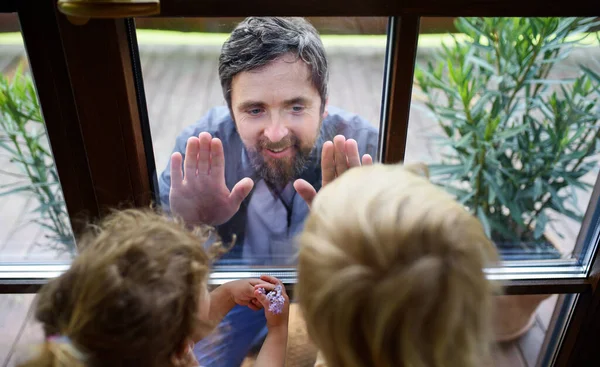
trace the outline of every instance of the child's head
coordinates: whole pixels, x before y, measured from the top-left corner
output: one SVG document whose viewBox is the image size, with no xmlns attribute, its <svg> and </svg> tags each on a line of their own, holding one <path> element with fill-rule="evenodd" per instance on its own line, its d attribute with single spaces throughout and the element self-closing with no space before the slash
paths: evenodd
<svg viewBox="0 0 600 367">
<path fill-rule="evenodd" d="M 422 366 L 477 366 L 486 353 L 490 330 L 490 311 L 494 286 L 485 279 L 483 267 L 496 258 L 495 250 L 479 222 L 449 195 L 418 174 L 417 170 L 397 165 L 375 165 L 351 169 L 321 190 L 313 202 L 310 214 L 300 238 L 297 296 L 305 317 L 310 336 L 321 350 L 330 367 L 373 366 L 383 367 Z"/>
<path fill-rule="evenodd" d="M 127 210 L 112 214 L 78 242 L 82 251 L 74 260 L 68 271 L 42 288 L 36 306 L 36 317 L 42 324 L 48 340 L 41 355 L 24 366 L 76 366 L 80 365 L 93 366 L 170 366 L 180 361 L 183 366 L 189 365 L 185 356 L 191 337 L 199 338 L 207 334 L 212 326 L 207 320 L 209 301 L 207 289 L 210 261 L 202 246 L 208 235 L 208 228 L 198 229 L 193 233 L 176 221 L 149 211 Z"/>
</svg>

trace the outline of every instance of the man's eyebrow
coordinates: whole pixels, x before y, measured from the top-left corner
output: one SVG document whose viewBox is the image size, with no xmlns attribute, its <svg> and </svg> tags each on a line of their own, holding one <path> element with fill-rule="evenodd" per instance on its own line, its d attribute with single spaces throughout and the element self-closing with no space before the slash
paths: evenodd
<svg viewBox="0 0 600 367">
<path fill-rule="evenodd" d="M 238 105 L 237 109 L 240 110 L 245 110 L 253 108 L 258 108 L 263 107 L 266 105 L 262 102 L 258 101 L 253 101 L 249 100 L 251 101 L 245 101 Z"/>
<path fill-rule="evenodd" d="M 310 99 L 301 96 L 299 97 L 297 97 L 290 99 L 284 101 L 284 105 L 287 106 L 295 104 L 305 104 L 303 105 L 309 104 Z"/>
</svg>

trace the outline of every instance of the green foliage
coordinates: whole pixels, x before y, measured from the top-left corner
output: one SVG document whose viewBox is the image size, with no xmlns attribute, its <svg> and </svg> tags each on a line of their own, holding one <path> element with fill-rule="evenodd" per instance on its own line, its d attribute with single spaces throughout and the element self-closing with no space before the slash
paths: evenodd
<svg viewBox="0 0 600 367">
<path fill-rule="evenodd" d="M 576 204 L 576 191 L 591 189 L 581 178 L 597 166 L 600 110 L 598 103 L 600 79 L 597 73 L 581 65 L 573 68 L 574 76 L 554 78 L 552 72 L 589 33 L 584 33 L 596 24 L 589 18 L 458 18 L 455 23 L 458 30 L 467 36 L 462 42 L 455 38 L 451 45 L 444 45 L 436 55 L 436 61 L 417 66 L 415 75 L 417 84 L 425 95 L 427 105 L 442 129 L 443 161 L 430 167 L 433 180 L 455 195 L 482 223 L 490 237 L 497 243 L 512 243 L 515 247 L 539 242 L 550 220 L 547 209 L 581 221 L 582 214 Z"/>
<path fill-rule="evenodd" d="M 16 173 L 0 170 L 0 174 L 8 178 L 13 182 L 0 184 L 0 196 L 5 196 L 20 192 L 26 192 L 34 195 L 39 205 L 32 212 L 32 221 L 45 228 L 49 233 L 46 237 L 51 241 L 50 246 L 58 250 L 75 254 L 75 245 L 58 176 L 51 153 L 48 147 L 44 123 L 34 86 L 30 77 L 23 75 L 19 69 L 11 81 L 6 76 L 0 75 L 0 150 L 10 155 L 10 162 L 17 166 L 20 172 Z"/>
</svg>

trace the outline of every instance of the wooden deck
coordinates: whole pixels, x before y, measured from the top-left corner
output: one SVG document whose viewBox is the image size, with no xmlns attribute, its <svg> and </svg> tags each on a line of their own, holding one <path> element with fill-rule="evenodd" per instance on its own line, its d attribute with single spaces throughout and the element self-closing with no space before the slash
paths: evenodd
<svg viewBox="0 0 600 367">
<path fill-rule="evenodd" d="M 159 45 L 141 45 L 140 50 L 157 170 L 159 174 L 166 165 L 177 134 L 186 126 L 200 118 L 210 107 L 224 103 L 216 71 L 219 48 L 214 47 Z M 383 60 L 384 50 L 375 48 L 357 50 L 338 49 L 329 51 L 331 68 L 330 87 L 330 104 L 356 112 L 377 125 L 379 120 L 383 74 Z M 34 204 L 31 198 L 23 194 L 0 198 L 0 247 L 0 262 L 25 261 L 51 261 L 57 257 L 52 252 L 42 251 L 43 231 L 28 223 L 28 212 Z M 32 321 L 30 311 L 33 295 L 0 295 L 0 366 L 14 366 L 16 348 L 41 339 L 40 327 Z M 556 300 L 555 296 L 542 304 L 538 310 L 534 327 L 520 339 L 514 342 L 498 345 L 495 354 L 496 366 L 533 367 L 543 341 Z M 407 146 L 407 161 L 421 160 L 428 161 L 436 157 L 436 147 L 432 145 L 429 136 L 437 131 L 436 125 L 427 115 L 417 94 L 413 100 Z M 0 50 L 0 70 L 11 74 L 19 63 L 27 65 L 22 47 L 3 46 Z M 564 219 L 561 230 L 566 237 L 561 247 L 564 253 L 570 253 L 578 231 L 578 225 Z M 0 167 L 8 167 L 7 157 L 0 155 Z M 590 196 L 580 198 L 586 205 Z"/>
</svg>

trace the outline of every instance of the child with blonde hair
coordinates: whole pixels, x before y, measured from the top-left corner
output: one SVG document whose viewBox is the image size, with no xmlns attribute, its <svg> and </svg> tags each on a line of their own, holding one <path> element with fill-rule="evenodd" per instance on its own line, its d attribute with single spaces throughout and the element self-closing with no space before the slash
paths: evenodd
<svg viewBox="0 0 600 367">
<path fill-rule="evenodd" d="M 378 164 L 349 170 L 320 191 L 313 203 L 303 232 L 300 236 L 297 297 L 307 324 L 308 333 L 321 352 L 319 364 L 335 367 L 473 367 L 483 365 L 489 355 L 492 299 L 495 287 L 486 279 L 483 268 L 497 258 L 495 248 L 485 234 L 481 224 L 448 194 L 428 181 L 417 166 L 386 165 Z"/>
<path fill-rule="evenodd" d="M 194 343 L 207 336 L 231 308 L 238 304 L 257 310 L 264 306 L 269 332 L 255 365 L 283 366 L 285 357 L 289 301 L 280 281 L 272 277 L 264 276 L 260 279 L 247 279 L 227 283 L 208 293 L 208 286 L 211 258 L 202 247 L 212 230 L 208 227 L 198 228 L 192 232 L 176 220 L 148 211 L 131 209 L 114 213 L 77 242 L 82 251 L 74 260 L 69 270 L 43 287 L 38 294 L 35 317 L 42 323 L 46 339 L 37 355 L 19 366 L 25 367 L 120 366 L 168 367 L 173 366 L 187 367 L 198 365 L 191 350 Z M 275 289 L 279 291 L 277 308 L 269 301 Z"/>
</svg>

